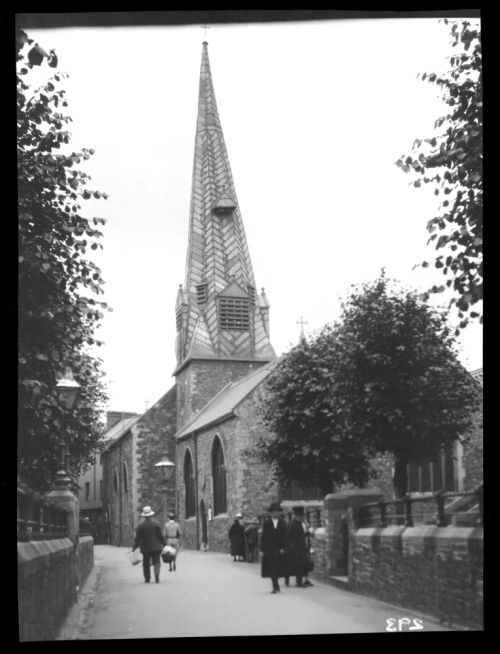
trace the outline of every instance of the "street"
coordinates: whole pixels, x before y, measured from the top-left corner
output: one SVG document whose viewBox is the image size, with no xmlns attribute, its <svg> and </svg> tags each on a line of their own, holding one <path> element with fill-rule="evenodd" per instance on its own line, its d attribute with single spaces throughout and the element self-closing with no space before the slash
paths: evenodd
<svg viewBox="0 0 500 654">
<path fill-rule="evenodd" d="M 235 563 L 228 554 L 187 550 L 180 550 L 176 572 L 169 572 L 167 564 L 162 564 L 160 583 L 144 583 L 141 564 L 132 567 L 127 556 L 130 548 L 96 545 L 95 550 L 95 567 L 80 594 L 79 601 L 71 610 L 59 634 L 58 640 L 113 639 L 260 635 L 358 633 L 386 632 L 386 626 L 397 625 L 397 619 L 420 618 L 424 628 L 416 631 L 447 631 L 451 629 L 407 609 L 402 609 L 315 581 L 313 588 L 295 588 L 293 577 L 287 589 L 281 580 L 281 593 L 272 596 L 270 580 L 260 578 L 260 564 Z M 403 622 L 400 629 L 407 632 L 413 623 Z"/>
</svg>

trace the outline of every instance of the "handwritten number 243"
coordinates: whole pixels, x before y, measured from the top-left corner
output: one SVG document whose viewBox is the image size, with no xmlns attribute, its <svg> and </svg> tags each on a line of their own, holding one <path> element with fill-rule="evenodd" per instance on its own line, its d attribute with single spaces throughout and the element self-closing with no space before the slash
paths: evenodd
<svg viewBox="0 0 500 654">
<path fill-rule="evenodd" d="M 422 620 L 415 618 L 413 620 L 405 617 L 397 619 L 391 618 L 386 620 L 387 624 L 386 631 L 390 632 L 401 631 L 403 630 L 403 625 L 413 625 L 408 627 L 408 631 L 416 630 L 420 630 L 424 629 Z"/>
</svg>

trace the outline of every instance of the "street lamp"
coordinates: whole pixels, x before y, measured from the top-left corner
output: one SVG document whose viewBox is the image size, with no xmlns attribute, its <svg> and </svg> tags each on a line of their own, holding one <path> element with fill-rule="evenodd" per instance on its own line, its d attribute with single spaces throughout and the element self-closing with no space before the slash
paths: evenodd
<svg viewBox="0 0 500 654">
<path fill-rule="evenodd" d="M 67 411 L 71 412 L 81 388 L 80 384 L 74 379 L 70 368 L 66 368 L 66 373 L 58 382 L 56 386 L 56 391 L 60 402 Z M 60 446 L 61 450 L 60 468 L 56 474 L 56 486 L 59 488 L 65 488 L 71 481 L 67 473 L 65 456 L 66 450 L 64 427 L 63 425 L 63 433 Z"/>
<path fill-rule="evenodd" d="M 166 483 L 171 479 L 174 470 L 175 464 L 169 460 L 167 455 L 163 454 L 160 462 L 155 464 L 155 468 L 159 469 L 161 473 L 163 481 Z"/>
<path fill-rule="evenodd" d="M 168 456 L 164 452 L 160 461 L 155 464 L 155 468 L 159 469 L 161 473 L 163 481 L 165 485 L 165 518 L 168 518 L 167 507 L 167 499 L 168 483 L 171 478 L 174 471 L 175 465 L 172 461 L 169 460 Z"/>
</svg>

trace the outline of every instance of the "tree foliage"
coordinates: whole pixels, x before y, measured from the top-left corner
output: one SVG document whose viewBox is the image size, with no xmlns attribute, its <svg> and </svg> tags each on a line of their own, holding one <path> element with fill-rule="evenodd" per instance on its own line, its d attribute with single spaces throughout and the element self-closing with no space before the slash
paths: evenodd
<svg viewBox="0 0 500 654">
<path fill-rule="evenodd" d="M 482 222 L 483 191 L 482 184 L 482 136 L 483 118 L 481 40 L 479 29 L 473 28 L 468 21 L 451 21 L 444 19 L 445 24 L 451 24 L 452 47 L 457 50 L 449 59 L 451 67 L 444 75 L 424 73 L 420 79 L 439 86 L 448 112 L 435 121 L 435 128 L 439 130 L 439 134 L 430 138 L 415 140 L 412 155 L 402 157 L 396 162 L 404 171 L 413 173 L 416 178 L 412 183 L 417 188 L 424 184 L 435 185 L 434 193 L 443 197 L 438 214 L 428 221 L 427 230 L 431 234 L 428 243 L 433 243 L 436 250 L 443 250 L 443 254 L 436 256 L 434 266 L 442 271 L 447 279 L 446 284 L 453 292 L 451 303 L 457 307 L 460 320 L 459 328 L 465 328 L 470 318 L 482 320 L 481 312 L 476 308 L 483 296 L 483 275 L 482 252 L 483 241 Z M 442 292 L 445 286 L 433 286 L 428 293 Z M 421 265 L 426 268 L 429 264 L 425 261 Z"/>
<path fill-rule="evenodd" d="M 20 30 L 17 41 L 17 146 L 18 168 L 19 268 L 19 389 L 18 475 L 35 490 L 46 490 L 51 483 L 60 461 L 60 444 L 64 436 L 69 456 L 69 475 L 75 480 L 84 466 L 89 463 L 99 443 L 101 432 L 101 404 L 106 400 L 99 359 L 90 354 L 92 346 L 101 344 L 95 338 L 95 331 L 107 306 L 96 298 L 103 293 L 101 271 L 86 255 L 89 250 L 101 249 L 99 225 L 106 223 L 103 218 L 88 219 L 82 215 L 82 200 L 108 196 L 87 189 L 88 175 L 75 169 L 75 165 L 89 158 L 94 151 L 86 148 L 77 153 L 69 151 L 70 134 L 67 128 L 71 118 L 64 113 L 67 104 L 61 82 L 67 75 L 56 71 L 40 88 L 33 88 L 32 82 L 35 66 L 39 72 L 46 66 L 56 69 L 58 64 L 55 51 L 47 52 Z M 68 413 L 58 400 L 55 386 L 68 366 L 81 386 L 80 398 L 72 412 Z"/>
<path fill-rule="evenodd" d="M 479 400 L 478 385 L 456 359 L 454 334 L 447 324 L 446 315 L 430 308 L 413 292 L 399 288 L 382 274 L 373 283 L 354 288 L 343 303 L 341 318 L 337 323 L 327 326 L 311 341 L 300 344 L 282 358 L 268 377 L 267 395 L 263 405 L 264 419 L 272 434 L 271 438 L 261 438 L 259 448 L 263 457 L 277 466 L 282 479 L 318 484 L 326 492 L 331 491 L 332 482 L 363 484 L 369 478 L 371 457 L 385 453 L 393 454 L 396 462 L 395 489 L 399 497 L 406 491 L 406 463 L 435 455 L 438 448 L 464 436 L 472 425 L 472 413 Z"/>
</svg>

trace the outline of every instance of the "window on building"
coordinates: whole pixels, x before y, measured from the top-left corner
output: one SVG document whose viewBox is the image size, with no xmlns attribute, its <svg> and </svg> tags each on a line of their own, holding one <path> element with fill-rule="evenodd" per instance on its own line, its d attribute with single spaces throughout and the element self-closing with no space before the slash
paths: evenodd
<svg viewBox="0 0 500 654">
<path fill-rule="evenodd" d="M 407 466 L 407 492 L 417 492 L 421 493 L 430 492 L 436 492 L 440 490 L 454 492 L 458 491 L 456 482 L 454 448 L 450 446 L 438 452 L 435 457 L 423 459 L 422 461 L 412 463 Z"/>
<path fill-rule="evenodd" d="M 85 482 L 85 500 L 88 501 L 90 500 L 90 482 Z"/>
<path fill-rule="evenodd" d="M 128 479 L 127 468 L 125 463 L 124 462 L 122 467 L 123 481 L 123 489 L 126 494 L 128 491 Z"/>
<path fill-rule="evenodd" d="M 114 477 L 114 490 L 117 494 L 118 493 L 119 487 L 119 481 L 118 472 L 115 468 Z"/>
<path fill-rule="evenodd" d="M 185 500 L 185 513 L 186 519 L 195 515 L 195 483 L 192 460 L 191 454 L 188 449 L 185 454 L 184 465 Z"/>
<path fill-rule="evenodd" d="M 250 327 L 250 309 L 249 300 L 245 298 L 219 297 L 219 314 L 220 328 L 226 330 L 249 331 Z"/>
<path fill-rule="evenodd" d="M 212 467 L 213 489 L 213 499 L 214 515 L 225 513 L 227 509 L 226 500 L 226 472 L 222 445 L 219 437 L 216 437 L 212 449 Z"/>
<path fill-rule="evenodd" d="M 196 286 L 196 294 L 197 302 L 200 306 L 200 304 L 204 304 L 207 302 L 208 294 L 208 286 L 206 282 Z"/>
<path fill-rule="evenodd" d="M 99 499 L 102 500 L 103 498 L 103 480 L 100 480 L 99 483 Z"/>
</svg>

